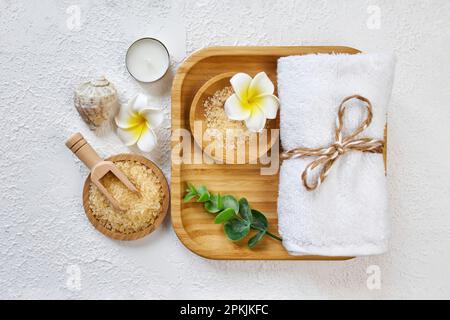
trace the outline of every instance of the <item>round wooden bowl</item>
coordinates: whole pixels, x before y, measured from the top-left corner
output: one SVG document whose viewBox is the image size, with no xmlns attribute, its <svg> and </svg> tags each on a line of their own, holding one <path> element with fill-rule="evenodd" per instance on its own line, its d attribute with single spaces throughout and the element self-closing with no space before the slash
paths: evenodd
<svg viewBox="0 0 450 320">
<path fill-rule="evenodd" d="M 224 149 L 223 152 L 222 157 L 212 154 L 208 148 L 204 148 L 210 141 L 203 141 L 204 134 L 207 128 L 207 124 L 203 104 L 206 99 L 214 95 L 215 92 L 231 85 L 230 80 L 237 72 L 228 72 L 215 76 L 202 85 L 195 95 L 190 108 L 189 121 L 190 129 L 195 141 L 208 156 L 221 163 L 225 163 L 231 160 L 226 158 L 226 152 Z M 279 129 L 279 114 L 277 118 L 272 120 L 268 119 L 266 123 L 265 129 L 267 129 L 267 137 L 265 145 L 260 146 L 258 141 L 258 147 L 256 152 L 250 152 L 248 140 L 245 144 L 245 163 L 256 163 L 259 158 L 267 153 L 274 145 L 278 138 L 278 134 L 272 138 L 271 129 Z M 201 121 L 201 130 L 194 125 L 197 121 Z M 237 156 L 234 151 L 234 156 L 233 163 L 237 163 Z M 260 133 L 255 133 L 259 138 Z"/>
<path fill-rule="evenodd" d="M 89 191 L 91 182 L 90 175 L 86 178 L 83 190 L 83 204 L 86 215 L 94 227 L 103 234 L 115 240 L 135 240 L 143 237 L 154 231 L 163 221 L 168 211 L 170 197 L 168 183 L 162 171 L 151 161 L 143 156 L 130 154 L 120 154 L 105 159 L 114 162 L 130 160 L 138 162 L 149 168 L 157 177 L 161 183 L 163 194 L 163 198 L 160 212 L 154 223 L 150 226 L 138 232 L 129 234 L 125 234 L 107 229 L 96 219 L 89 205 Z"/>
</svg>

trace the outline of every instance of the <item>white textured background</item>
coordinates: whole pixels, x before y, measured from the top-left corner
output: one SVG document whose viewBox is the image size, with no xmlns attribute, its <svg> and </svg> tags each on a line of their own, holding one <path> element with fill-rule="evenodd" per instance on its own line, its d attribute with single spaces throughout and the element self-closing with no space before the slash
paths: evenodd
<svg viewBox="0 0 450 320">
<path fill-rule="evenodd" d="M 32 1 L 0 0 L 0 272 L 0 298 L 345 298 L 450 298 L 450 167 L 449 163 L 450 131 L 450 0 L 294 1 L 144 1 Z M 398 57 L 396 78 L 389 117 L 389 182 L 392 218 L 392 239 L 390 252 L 379 257 L 360 258 L 344 262 L 238 262 L 209 261 L 194 255 L 177 240 L 168 219 L 162 228 L 143 240 L 125 243 L 110 240 L 94 230 L 84 215 L 80 197 L 83 180 L 87 172 L 64 146 L 65 138 L 74 131 L 81 131 L 104 156 L 127 150 L 112 132 L 96 136 L 89 131 L 73 108 L 73 87 L 97 75 L 104 74 L 118 87 L 122 102 L 140 90 L 148 90 L 158 104 L 170 114 L 170 76 L 160 83 L 143 88 L 128 75 L 124 65 L 124 56 L 129 43 L 143 35 L 157 36 L 167 41 L 172 54 L 173 72 L 186 53 L 211 45 L 349 45 L 365 51 L 394 50 Z M 150 155 L 170 176 L 168 150 L 169 120 L 158 133 L 162 146 Z M 371 265 L 379 265 L 382 281 L 381 290 L 368 290 L 366 269 Z M 81 9 L 79 31 L 71 18 L 71 4 Z M 79 270 L 81 287 L 74 286 L 70 279 Z M 378 7 L 381 11 L 379 30 L 372 18 Z"/>
</svg>

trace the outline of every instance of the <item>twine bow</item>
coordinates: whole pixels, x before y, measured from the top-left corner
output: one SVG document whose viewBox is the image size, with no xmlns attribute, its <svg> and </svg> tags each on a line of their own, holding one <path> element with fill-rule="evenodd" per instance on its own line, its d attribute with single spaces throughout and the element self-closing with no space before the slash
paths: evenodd
<svg viewBox="0 0 450 320">
<path fill-rule="evenodd" d="M 370 138 L 355 138 L 370 125 L 373 115 L 371 102 L 366 98 L 359 95 L 353 95 L 343 99 L 339 107 L 336 121 L 335 136 L 335 142 L 327 147 L 319 148 L 305 148 L 301 147 L 292 149 L 281 154 L 281 159 L 292 159 L 302 157 L 313 156 L 318 157 L 306 166 L 301 176 L 305 188 L 310 191 L 316 189 L 326 178 L 334 162 L 342 155 L 349 151 L 357 151 L 373 153 L 383 153 L 384 141 Z M 347 136 L 343 137 L 342 133 L 343 125 L 343 120 L 346 109 L 345 103 L 352 99 L 357 99 L 365 103 L 367 111 L 367 117 L 352 133 Z M 321 166 L 320 173 L 313 179 L 312 183 L 309 182 L 312 171 Z"/>
</svg>

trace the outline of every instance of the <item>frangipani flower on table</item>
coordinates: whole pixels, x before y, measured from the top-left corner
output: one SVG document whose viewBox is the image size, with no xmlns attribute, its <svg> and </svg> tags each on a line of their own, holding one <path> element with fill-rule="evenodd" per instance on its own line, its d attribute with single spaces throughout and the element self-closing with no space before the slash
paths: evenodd
<svg viewBox="0 0 450 320">
<path fill-rule="evenodd" d="M 224 107 L 225 111 L 229 119 L 244 121 L 247 128 L 253 132 L 261 132 L 265 125 L 267 119 L 275 119 L 278 111 L 279 101 L 277 97 L 273 95 L 275 87 L 265 72 L 260 72 L 253 78 L 245 73 L 237 73 L 229 80 L 235 93 L 226 100 Z"/>
<path fill-rule="evenodd" d="M 121 107 L 119 112 L 115 119 L 117 126 L 117 133 L 120 139 L 128 146 L 136 144 L 139 149 L 144 152 L 150 152 L 157 144 L 157 140 L 154 129 L 161 125 L 164 119 L 164 115 L 162 110 L 149 106 L 149 97 L 143 94 L 138 94 L 125 105 Z"/>
</svg>

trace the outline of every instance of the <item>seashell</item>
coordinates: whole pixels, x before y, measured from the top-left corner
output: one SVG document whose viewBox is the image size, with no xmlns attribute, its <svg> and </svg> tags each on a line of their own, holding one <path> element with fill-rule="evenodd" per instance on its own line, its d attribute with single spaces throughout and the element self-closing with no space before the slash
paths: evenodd
<svg viewBox="0 0 450 320">
<path fill-rule="evenodd" d="M 102 76 L 95 80 L 84 83 L 77 87 L 74 94 L 74 101 L 75 107 L 84 121 L 86 122 L 91 130 L 95 130 L 100 127 L 106 122 L 110 122 L 112 117 L 119 108 L 119 102 L 117 92 L 113 84 L 107 80 L 104 76 Z"/>
</svg>

